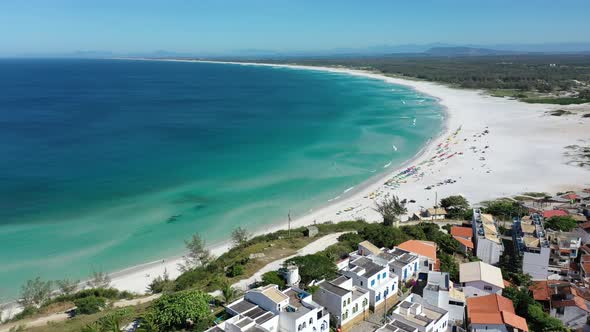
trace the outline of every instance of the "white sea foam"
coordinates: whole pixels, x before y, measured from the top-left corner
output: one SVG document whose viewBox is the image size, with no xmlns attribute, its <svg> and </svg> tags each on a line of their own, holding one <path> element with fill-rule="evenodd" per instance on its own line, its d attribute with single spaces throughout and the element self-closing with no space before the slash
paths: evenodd
<svg viewBox="0 0 590 332">
<path fill-rule="evenodd" d="M 342 193 L 347 193 L 348 192 L 354 188 L 354 186 L 352 187 L 350 187 L 343 191 L 345 192 Z"/>
<path fill-rule="evenodd" d="M 391 162 L 387 163 L 387 164 L 383 166 L 383 168 L 387 168 L 387 167 L 391 166 L 392 162 Z"/>
<path fill-rule="evenodd" d="M 393 143 L 392 147 L 394 151 L 398 151 L 398 149 Z"/>
</svg>

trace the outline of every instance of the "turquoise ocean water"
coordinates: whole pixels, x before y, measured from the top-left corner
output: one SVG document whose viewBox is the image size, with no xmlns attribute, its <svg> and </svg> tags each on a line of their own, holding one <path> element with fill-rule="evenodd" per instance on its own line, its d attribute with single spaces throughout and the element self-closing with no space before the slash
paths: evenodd
<svg viewBox="0 0 590 332">
<path fill-rule="evenodd" d="M 212 244 L 226 239 L 234 226 L 240 225 L 254 231 L 285 220 L 289 208 L 295 217 L 326 203 L 330 199 L 384 171 L 387 163 L 393 167 L 412 157 L 429 139 L 440 131 L 443 122 L 441 108 L 435 100 L 407 88 L 371 79 L 340 74 L 295 69 L 217 64 L 110 60 L 0 60 L 0 296 L 7 300 L 16 295 L 23 281 L 38 276 L 48 279 L 85 278 L 94 270 L 113 271 L 133 265 L 177 255 L 183 251 L 183 240 L 198 231 Z"/>
</svg>

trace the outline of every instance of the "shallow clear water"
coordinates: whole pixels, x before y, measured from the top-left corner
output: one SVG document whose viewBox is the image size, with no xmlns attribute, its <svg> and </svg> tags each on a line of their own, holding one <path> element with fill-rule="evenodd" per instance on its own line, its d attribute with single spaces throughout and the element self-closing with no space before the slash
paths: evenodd
<svg viewBox="0 0 590 332">
<path fill-rule="evenodd" d="M 87 277 L 92 270 L 112 271 L 132 265 L 178 254 L 183 250 L 183 241 L 196 231 L 202 233 L 210 244 L 221 241 L 238 225 L 254 230 L 284 220 L 289 209 L 298 216 L 385 170 L 388 163 L 393 167 L 412 157 L 440 129 L 442 122 L 440 108 L 435 100 L 407 88 L 375 80 L 341 74 L 295 69 L 197 63 L 106 60 L 0 60 L 0 296 L 15 296 L 22 281 L 38 276 L 48 279 Z"/>
</svg>

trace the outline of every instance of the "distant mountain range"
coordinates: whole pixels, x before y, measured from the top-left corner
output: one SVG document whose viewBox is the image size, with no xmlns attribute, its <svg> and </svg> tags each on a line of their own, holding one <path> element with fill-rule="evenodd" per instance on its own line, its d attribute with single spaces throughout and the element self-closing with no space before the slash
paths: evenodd
<svg viewBox="0 0 590 332">
<path fill-rule="evenodd" d="M 387 45 L 378 45 L 362 48 L 339 48 L 320 50 L 292 50 L 286 51 L 258 49 L 242 49 L 223 52 L 180 52 L 161 50 L 150 52 L 139 52 L 121 53 L 97 50 L 82 50 L 68 53 L 34 54 L 19 54 L 14 56 L 23 57 L 56 57 L 89 58 L 134 57 L 167 57 L 220 58 L 224 57 L 239 58 L 280 58 L 303 57 L 358 56 L 381 56 L 385 55 L 402 56 L 482 56 L 528 54 L 590 54 L 590 42 L 586 43 L 557 43 L 535 44 L 507 44 L 477 45 L 473 44 L 461 45 L 442 43 Z"/>
</svg>

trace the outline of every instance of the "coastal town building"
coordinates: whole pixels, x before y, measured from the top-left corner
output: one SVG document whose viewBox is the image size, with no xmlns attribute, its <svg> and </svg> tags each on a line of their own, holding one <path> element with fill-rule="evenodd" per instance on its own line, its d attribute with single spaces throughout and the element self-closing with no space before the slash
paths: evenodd
<svg viewBox="0 0 590 332">
<path fill-rule="evenodd" d="M 491 294 L 496 294 L 501 295 L 504 288 L 504 282 L 500 269 L 484 262 L 479 261 L 475 262 L 464 263 L 460 265 L 460 281 L 464 293 L 467 298 L 474 297 L 483 296 Z"/>
<path fill-rule="evenodd" d="M 498 294 L 492 294 L 484 296 L 467 298 L 467 320 L 470 331 L 487 331 L 485 332 L 493 331 L 528 332 L 528 326 L 525 318 L 516 315 L 512 301 Z"/>
<path fill-rule="evenodd" d="M 361 321 L 369 315 L 369 302 L 370 292 L 363 288 L 353 285 L 352 279 L 344 276 L 340 276 L 335 279 L 330 281 L 323 281 L 318 284 L 318 290 L 315 291 L 312 297 L 313 301 L 326 308 L 330 314 L 332 325 L 338 327 L 345 332 L 351 330 L 355 324 Z"/>
<path fill-rule="evenodd" d="M 466 299 L 465 295 L 462 290 L 454 287 L 453 283 L 450 279 L 448 273 L 432 271 L 428 273 L 428 278 L 426 286 L 424 287 L 422 297 L 428 303 L 432 305 L 443 309 L 449 312 L 449 320 L 455 322 L 455 325 L 462 325 L 464 318 Z"/>
<path fill-rule="evenodd" d="M 362 256 L 376 255 L 381 254 L 382 250 L 369 241 L 363 241 L 358 244 L 358 254 Z"/>
<path fill-rule="evenodd" d="M 339 271 L 339 272 L 353 281 L 353 285 L 362 287 L 368 290 L 370 294 L 369 299 L 369 304 L 371 309 L 376 312 L 385 309 L 391 308 L 397 301 L 397 295 L 399 279 L 397 275 L 391 273 L 387 265 L 381 265 L 376 263 L 367 257 L 359 257 L 349 263 L 349 266 Z"/>
<path fill-rule="evenodd" d="M 572 264 L 579 254 L 582 240 L 580 236 L 575 233 L 547 230 L 547 236 L 550 246 L 549 271 L 552 273 L 559 274 L 560 276 L 567 277 L 576 273 L 574 269 L 572 269 Z"/>
<path fill-rule="evenodd" d="M 547 237 L 546 232 L 543 226 L 543 217 L 537 213 L 521 218 L 515 218 L 512 225 L 512 233 L 515 250 L 522 258 L 522 270 L 524 274 L 529 274 L 533 280 L 545 280 L 551 273 L 549 269 L 549 261 L 551 252 L 550 243 Z"/>
<path fill-rule="evenodd" d="M 227 306 L 226 311 L 230 318 L 207 330 L 211 332 L 226 331 L 231 332 L 236 331 L 271 332 L 275 331 L 292 332 L 309 332 L 328 331 L 330 319 L 328 311 L 323 307 L 312 301 L 312 296 L 308 293 L 296 288 L 289 288 L 283 291 L 279 290 L 277 285 L 269 285 L 247 291 L 243 298 L 237 300 Z"/>
<path fill-rule="evenodd" d="M 444 208 L 427 208 L 429 209 L 424 209 L 419 212 L 413 214 L 411 218 L 412 220 L 423 221 L 432 221 L 443 220 L 446 218 L 447 212 Z"/>
<path fill-rule="evenodd" d="M 401 282 L 405 282 L 411 279 L 415 279 L 420 268 L 420 255 L 396 247 L 390 250 L 383 248 L 379 249 L 368 241 L 363 241 L 358 245 L 358 250 L 349 254 L 349 260 L 351 261 L 361 257 L 366 257 L 379 265 L 389 267 L 390 273 L 396 275 Z M 339 270 L 344 266 L 338 265 Z"/>
<path fill-rule="evenodd" d="M 418 273 L 422 273 L 426 274 L 430 271 L 437 271 L 439 264 L 436 253 L 437 247 L 436 243 L 431 241 L 415 240 L 409 240 L 404 242 L 397 246 L 397 248 L 419 255 Z"/>
<path fill-rule="evenodd" d="M 546 311 L 552 316 L 562 321 L 565 326 L 574 330 L 580 329 L 584 327 L 590 315 L 590 290 L 577 286 L 569 282 L 553 280 L 546 280 L 544 281 L 536 281 L 529 287 L 535 300 L 541 303 Z"/>
<path fill-rule="evenodd" d="M 451 234 L 455 240 L 456 240 L 460 243 L 460 247 L 461 251 L 465 253 L 469 253 L 473 252 L 474 248 L 473 239 L 472 241 L 473 235 L 473 230 L 471 227 L 451 226 Z"/>
<path fill-rule="evenodd" d="M 439 332 L 444 332 L 448 330 L 449 326 L 449 314 L 446 310 L 430 304 L 426 302 L 423 298 L 416 294 L 410 294 L 407 298 L 402 301 L 394 310 L 390 316 L 391 321 L 376 331 L 402 331 Z"/>
<path fill-rule="evenodd" d="M 476 256 L 484 262 L 490 264 L 495 264 L 499 262 L 500 257 L 504 250 L 502 243 L 499 237 L 499 234 L 496 222 L 491 214 L 483 214 L 480 209 L 473 209 L 473 217 L 472 226 L 474 235 L 473 240 Z"/>
</svg>

